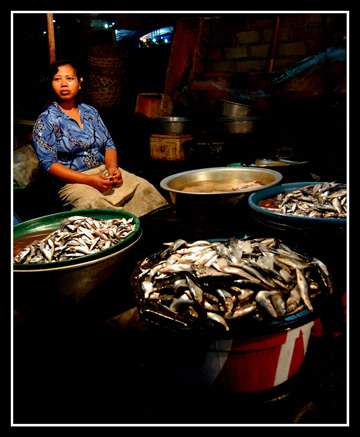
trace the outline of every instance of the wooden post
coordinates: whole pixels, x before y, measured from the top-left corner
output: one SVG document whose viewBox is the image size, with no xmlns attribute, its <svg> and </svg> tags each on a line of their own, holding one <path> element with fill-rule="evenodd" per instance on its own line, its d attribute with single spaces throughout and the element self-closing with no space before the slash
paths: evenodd
<svg viewBox="0 0 360 437">
<path fill-rule="evenodd" d="M 272 72 L 273 70 L 274 65 L 275 55 L 276 48 L 278 35 L 279 29 L 280 20 L 280 16 L 277 16 L 276 21 L 275 29 L 274 34 L 272 49 L 269 71 Z"/>
<path fill-rule="evenodd" d="M 53 18 L 53 14 L 51 13 L 47 13 L 47 28 L 48 32 L 49 52 L 50 64 L 52 64 L 56 59 L 55 42 L 54 29 Z"/>
</svg>

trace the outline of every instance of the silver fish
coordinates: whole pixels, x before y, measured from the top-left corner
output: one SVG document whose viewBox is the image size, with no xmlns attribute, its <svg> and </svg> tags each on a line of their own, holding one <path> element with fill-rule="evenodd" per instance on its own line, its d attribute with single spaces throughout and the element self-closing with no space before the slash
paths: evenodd
<svg viewBox="0 0 360 437">
<path fill-rule="evenodd" d="M 325 182 L 318 184 L 306 186 L 288 193 L 279 193 L 276 197 L 274 202 L 276 206 L 271 206 L 271 211 L 300 216 L 326 218 L 346 218 L 346 212 L 343 207 L 343 201 L 346 202 L 347 194 L 346 184 Z"/>
<path fill-rule="evenodd" d="M 312 264 L 316 266 L 318 269 L 323 279 L 325 284 L 328 288 L 329 289 L 329 293 L 332 294 L 333 290 L 333 287 L 328 270 L 326 266 L 323 262 L 318 259 L 314 257 L 312 260 Z"/>
<path fill-rule="evenodd" d="M 269 314 L 273 317 L 277 319 L 278 315 L 273 306 L 270 299 L 271 296 L 280 293 L 277 291 L 262 290 L 256 294 L 255 299 L 258 304 Z"/>
<path fill-rule="evenodd" d="M 208 311 L 210 312 L 207 312 L 207 318 L 217 323 L 218 324 L 222 325 L 225 329 L 227 332 L 230 329 L 227 323 L 224 318 L 220 315 L 216 313 L 212 312 Z"/>
<path fill-rule="evenodd" d="M 30 246 L 26 247 L 17 254 L 14 258 L 14 262 L 18 264 L 20 264 L 24 262 L 27 258 L 30 253 Z"/>
<path fill-rule="evenodd" d="M 257 308 L 256 304 L 253 304 L 242 307 L 235 308 L 233 311 L 226 312 L 224 315 L 225 320 L 234 320 L 242 317 L 255 311 Z"/>
<path fill-rule="evenodd" d="M 301 297 L 300 294 L 298 285 L 296 284 L 292 289 L 290 292 L 290 296 L 287 298 L 286 303 L 286 308 L 287 312 L 293 312 L 300 304 Z"/>
<path fill-rule="evenodd" d="M 298 285 L 301 298 L 305 304 L 307 308 L 311 311 L 313 311 L 313 309 L 309 295 L 309 290 L 307 282 L 305 277 L 300 269 L 296 268 L 296 272 L 297 282 Z"/>
<path fill-rule="evenodd" d="M 252 297 L 255 292 L 254 291 L 254 290 L 236 287 L 237 286 L 233 286 L 232 285 L 231 290 L 235 292 L 236 298 L 237 300 L 242 301 L 247 300 L 251 297 Z"/>
<path fill-rule="evenodd" d="M 231 256 L 235 263 L 240 263 L 242 258 L 242 250 L 241 246 L 238 246 L 237 242 L 232 238 L 230 238 L 229 241 L 229 245 Z"/>
<path fill-rule="evenodd" d="M 203 290 L 196 284 L 194 280 L 191 279 L 189 275 L 186 275 L 186 280 L 189 287 L 189 289 L 193 298 L 197 303 L 201 304 L 201 303 L 203 299 Z"/>
<path fill-rule="evenodd" d="M 130 234 L 135 231 L 135 225 L 132 218 L 128 220 L 116 219 L 110 221 L 106 221 L 79 216 L 73 216 L 66 219 L 61 222 L 58 229 L 52 232 L 45 238 L 39 242 L 29 245 L 29 253 L 25 256 L 25 252 L 13 259 L 15 263 L 23 262 L 33 264 L 39 262 L 55 262 L 86 255 L 92 254 L 108 248 L 117 243 Z M 109 238 L 110 231 L 112 231 L 112 238 Z M 111 224 L 111 228 L 107 226 Z"/>
<path fill-rule="evenodd" d="M 184 317 L 195 311 L 198 319 L 203 321 L 205 317 L 217 324 L 238 319 L 253 312 L 254 323 L 262 320 L 264 313 L 273 318 L 282 317 L 301 310 L 305 307 L 313 311 L 312 302 L 316 295 L 323 292 L 324 288 L 314 284 L 319 272 L 327 289 L 331 293 L 331 282 L 326 267 L 315 258 L 311 260 L 288 247 L 277 239 L 256 239 L 239 240 L 240 244 L 234 239 L 204 244 L 200 239 L 198 245 L 185 243 L 184 240 L 177 240 L 179 245 L 176 251 L 169 250 L 161 260 L 156 254 L 142 261 L 139 279 L 151 282 L 143 287 L 144 294 L 150 299 L 160 302 L 173 312 L 180 312 Z M 241 259 L 234 251 L 235 243 L 241 248 Z M 174 248 L 174 243 L 168 243 L 169 248 Z M 316 291 L 310 296 L 309 289 Z"/>
<path fill-rule="evenodd" d="M 162 252 L 160 256 L 162 258 L 164 258 L 170 254 L 174 252 L 180 247 L 183 245 L 185 245 L 188 243 L 183 239 L 179 239 L 169 245 L 169 247 Z"/>
<path fill-rule="evenodd" d="M 54 247 L 49 247 L 48 242 L 52 240 L 42 240 L 40 244 L 40 251 L 46 261 L 51 262 L 53 258 L 54 252 Z"/>
<path fill-rule="evenodd" d="M 223 289 L 216 289 L 216 293 L 219 297 L 226 312 L 230 312 L 234 306 L 234 300 L 232 294 Z"/>
<path fill-rule="evenodd" d="M 276 312 L 279 316 L 284 316 L 286 313 L 286 305 L 285 300 L 282 293 L 279 293 L 272 295 L 270 298 L 273 306 Z"/>
<path fill-rule="evenodd" d="M 183 298 L 177 298 L 173 299 L 171 304 L 170 305 L 170 309 L 176 312 L 180 312 L 186 310 L 189 306 L 193 306 L 194 304 L 194 302 L 188 298 L 181 297 Z"/>
<path fill-rule="evenodd" d="M 289 256 L 279 255 L 275 255 L 275 260 L 277 260 L 284 264 L 289 266 L 293 268 L 294 269 L 304 269 L 308 267 L 309 267 L 310 262 L 306 262 L 293 258 Z"/>
</svg>

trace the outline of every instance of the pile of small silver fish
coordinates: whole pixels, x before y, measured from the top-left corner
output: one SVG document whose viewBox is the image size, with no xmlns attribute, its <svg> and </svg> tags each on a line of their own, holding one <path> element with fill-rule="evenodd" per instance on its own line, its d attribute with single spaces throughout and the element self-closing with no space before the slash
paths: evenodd
<svg viewBox="0 0 360 437">
<path fill-rule="evenodd" d="M 19 264 L 26 264 L 45 263 L 62 261 L 97 253 L 118 243 L 134 232 L 136 226 L 133 219 L 117 218 L 106 220 L 96 219 L 88 217 L 78 216 L 72 216 L 62 221 L 58 229 L 50 234 L 45 238 L 39 241 L 35 241 L 20 251 L 14 258 L 14 263 Z"/>
<path fill-rule="evenodd" d="M 313 299 L 323 292 L 332 294 L 332 282 L 325 264 L 314 257 L 309 258 L 292 250 L 280 240 L 273 238 L 250 238 L 239 239 L 232 238 L 222 241 L 198 240 L 190 244 L 181 238 L 169 244 L 166 249 L 145 259 L 139 264 L 137 278 L 143 294 L 142 301 L 148 304 L 155 303 L 160 311 L 165 311 L 168 318 L 171 314 L 180 314 L 193 321 L 201 318 L 207 326 L 222 326 L 227 332 L 232 321 L 252 316 L 255 320 L 271 320 L 297 312 L 305 308 L 313 312 Z"/>
<path fill-rule="evenodd" d="M 277 207 L 267 207 L 265 208 L 275 212 L 300 216 L 319 218 L 347 218 L 347 188 L 345 184 L 334 182 L 325 182 L 308 186 L 286 193 L 281 193 L 277 195 L 274 202 Z"/>
</svg>

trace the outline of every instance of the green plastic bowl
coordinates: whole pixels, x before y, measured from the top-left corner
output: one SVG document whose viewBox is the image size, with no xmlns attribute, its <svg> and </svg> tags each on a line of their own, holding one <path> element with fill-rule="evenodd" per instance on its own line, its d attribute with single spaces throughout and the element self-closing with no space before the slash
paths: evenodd
<svg viewBox="0 0 360 437">
<path fill-rule="evenodd" d="M 59 228 L 60 223 L 67 218 L 73 216 L 82 216 L 105 220 L 120 218 L 128 219 L 133 218 L 135 225 L 135 231 L 123 240 L 107 249 L 101 251 L 90 255 L 85 255 L 81 257 L 57 262 L 29 264 L 13 264 L 14 271 L 22 271 L 26 270 L 30 271 L 59 268 L 66 268 L 69 266 L 86 262 L 95 261 L 101 258 L 109 256 L 125 248 L 138 239 L 141 234 L 141 228 L 139 219 L 132 214 L 124 211 L 105 209 L 85 209 L 83 210 L 67 211 L 37 218 L 18 224 L 13 227 L 13 237 L 14 241 L 34 234 L 35 235 L 49 233 L 49 234 Z"/>
<path fill-rule="evenodd" d="M 32 235 L 50 233 L 57 229 L 62 220 L 75 215 L 105 220 L 117 218 L 133 218 L 135 225 L 135 231 L 123 240 L 109 248 L 96 253 L 69 260 L 48 263 L 28 264 L 13 264 L 13 284 L 14 308 L 24 311 L 29 311 L 42 305 L 52 304 L 54 299 L 63 298 L 79 301 L 98 285 L 118 272 L 121 268 L 128 254 L 141 238 L 142 232 L 139 219 L 135 216 L 123 211 L 103 209 L 88 209 L 63 212 L 30 220 L 14 226 L 13 231 L 14 240 Z"/>
</svg>

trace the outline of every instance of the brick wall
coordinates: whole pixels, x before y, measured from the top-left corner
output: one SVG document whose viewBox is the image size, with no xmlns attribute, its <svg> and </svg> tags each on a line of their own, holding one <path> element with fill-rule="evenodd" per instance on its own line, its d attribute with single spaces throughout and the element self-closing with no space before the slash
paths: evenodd
<svg viewBox="0 0 360 437">
<path fill-rule="evenodd" d="M 210 19 L 210 36 L 205 67 L 205 73 L 225 72 L 236 73 L 259 72 L 269 71 L 277 14 L 239 14 L 225 14 L 219 17 Z M 346 33 L 346 14 L 294 13 L 280 13 L 280 23 L 273 70 L 280 70 L 288 68 L 304 58 L 315 54 L 327 48 L 332 44 L 334 35 L 338 32 Z"/>
</svg>

